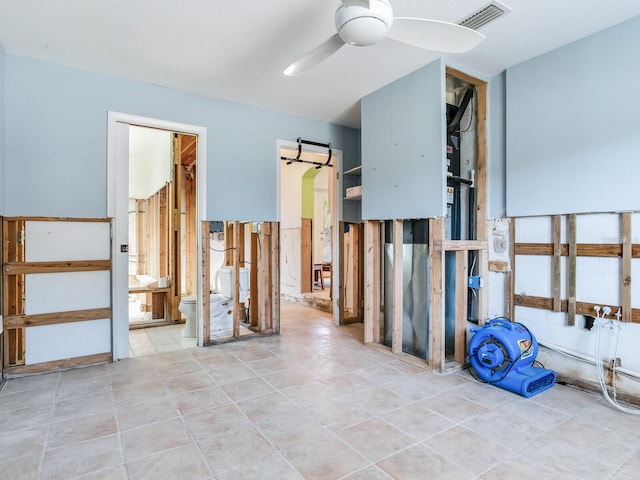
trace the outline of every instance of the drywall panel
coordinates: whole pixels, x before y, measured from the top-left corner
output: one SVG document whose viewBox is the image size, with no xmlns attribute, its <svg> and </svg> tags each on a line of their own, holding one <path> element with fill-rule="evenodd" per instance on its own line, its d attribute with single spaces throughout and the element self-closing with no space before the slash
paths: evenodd
<svg viewBox="0 0 640 480">
<path fill-rule="evenodd" d="M 25 361 L 27 365 L 109 352 L 111 351 L 111 323 L 109 318 L 97 320 L 33 327 L 26 328 L 26 346 Z"/>
<path fill-rule="evenodd" d="M 110 271 L 91 271 L 89 272 L 73 272 L 38 274 L 30 274 L 25 276 L 25 314 L 30 315 L 45 313 L 51 313 L 110 307 L 111 301 Z"/>
<path fill-rule="evenodd" d="M 5 99 L 5 86 L 5 52 L 0 44 L 0 215 L 3 215 L 5 211 L 5 192 L 6 186 L 5 163 Z"/>
<path fill-rule="evenodd" d="M 386 86 L 362 99 L 362 183 L 363 187 L 362 214 L 363 219 L 426 218 L 444 216 L 446 212 L 445 195 L 445 97 L 444 68 L 440 59 Z"/>
<path fill-rule="evenodd" d="M 79 222 L 27 221 L 25 229 L 26 242 L 25 261 L 30 262 L 55 261 L 98 260 L 109 260 L 111 251 L 110 239 L 110 222 Z"/>
<path fill-rule="evenodd" d="M 491 78 L 489 84 L 488 113 L 487 117 L 488 141 L 488 158 L 487 162 L 488 176 L 488 218 L 498 218 L 506 216 L 506 88 L 506 77 L 504 72 Z"/>
<path fill-rule="evenodd" d="M 629 81 L 640 77 L 640 56 L 636 53 L 640 41 L 640 16 L 508 69 L 506 73 L 507 141 L 507 212 L 509 216 L 631 210 L 640 210 L 640 190 L 637 186 L 637 173 L 640 163 L 640 130 L 637 116 L 639 104 Z"/>
<path fill-rule="evenodd" d="M 277 209 L 278 139 L 293 141 L 299 137 L 332 145 L 336 149 L 342 150 L 345 165 L 359 164 L 359 130 L 307 118 L 281 113 L 168 88 L 50 63 L 42 60 L 7 54 L 5 59 L 6 171 L 7 181 L 6 213 L 15 216 L 41 216 L 82 218 L 107 216 L 107 112 L 112 111 L 205 127 L 207 131 L 206 220 L 251 219 L 257 221 L 276 221 L 280 218 Z"/>
</svg>

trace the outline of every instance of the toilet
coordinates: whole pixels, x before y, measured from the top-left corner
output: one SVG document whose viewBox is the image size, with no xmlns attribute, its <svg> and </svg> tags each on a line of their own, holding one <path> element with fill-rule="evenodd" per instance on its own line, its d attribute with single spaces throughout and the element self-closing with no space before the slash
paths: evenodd
<svg viewBox="0 0 640 480">
<path fill-rule="evenodd" d="M 219 336 L 226 332 L 231 332 L 233 328 L 233 320 L 232 281 L 233 267 L 221 267 L 218 272 L 218 276 L 220 285 L 220 293 L 210 293 L 210 328 L 211 336 Z M 196 338 L 197 320 L 197 295 L 190 295 L 182 297 L 179 307 L 179 311 L 185 315 L 186 321 L 183 333 L 183 337 L 190 338 Z M 244 303 L 247 301 L 248 285 L 248 272 L 246 268 L 240 268 L 240 303 Z"/>
</svg>

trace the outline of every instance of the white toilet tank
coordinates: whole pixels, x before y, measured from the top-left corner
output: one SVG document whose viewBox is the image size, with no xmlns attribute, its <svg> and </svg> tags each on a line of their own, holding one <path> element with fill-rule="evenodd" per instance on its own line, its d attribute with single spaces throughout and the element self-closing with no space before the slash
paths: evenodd
<svg viewBox="0 0 640 480">
<path fill-rule="evenodd" d="M 221 267 L 218 271 L 218 275 L 220 286 L 220 293 L 226 297 L 232 298 L 233 294 L 233 267 Z M 240 283 L 240 295 L 239 302 L 244 304 L 247 300 L 248 290 L 248 268 L 239 268 Z"/>
</svg>

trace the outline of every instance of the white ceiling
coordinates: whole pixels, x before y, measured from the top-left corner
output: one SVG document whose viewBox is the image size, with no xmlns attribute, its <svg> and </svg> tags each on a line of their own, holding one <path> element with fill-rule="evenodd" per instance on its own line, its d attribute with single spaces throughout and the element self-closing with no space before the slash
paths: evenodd
<svg viewBox="0 0 640 480">
<path fill-rule="evenodd" d="M 29 56 L 124 77 L 355 127 L 360 125 L 360 98 L 434 60 L 438 54 L 389 40 L 370 47 L 345 47 L 323 64 L 300 77 L 286 78 L 281 72 L 292 61 L 300 57 L 335 33 L 333 16 L 340 0 L 0 0 L 0 42 L 7 53 Z M 472 52 L 448 57 L 482 75 L 491 76 L 510 66 L 640 14 L 640 0 L 503 0 L 513 12 L 480 29 L 488 38 Z M 391 0 L 395 16 L 423 17 L 458 22 L 490 0 Z"/>
</svg>

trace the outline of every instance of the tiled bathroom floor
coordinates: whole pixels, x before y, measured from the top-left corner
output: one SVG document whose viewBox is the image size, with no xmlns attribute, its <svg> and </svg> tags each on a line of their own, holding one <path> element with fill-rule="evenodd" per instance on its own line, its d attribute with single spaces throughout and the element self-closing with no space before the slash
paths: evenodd
<svg viewBox="0 0 640 480">
<path fill-rule="evenodd" d="M 152 327 L 140 329 L 130 330 L 129 334 L 130 356 L 135 357 L 156 353 L 172 351 L 196 347 L 196 338 L 188 338 L 181 336 L 184 329 L 184 324 L 176 324 L 176 325 Z"/>
<path fill-rule="evenodd" d="M 94 367 L 7 381 L 0 396 L 0 478 L 15 479 L 348 479 L 352 480 L 401 479 L 638 479 L 640 470 L 640 418 L 613 411 L 599 396 L 559 385 L 529 400 L 474 381 L 467 373 L 439 376 L 362 345 L 362 324 L 335 328 L 328 315 L 303 306 L 282 303 L 282 335 L 215 346 L 159 353 Z"/>
</svg>

